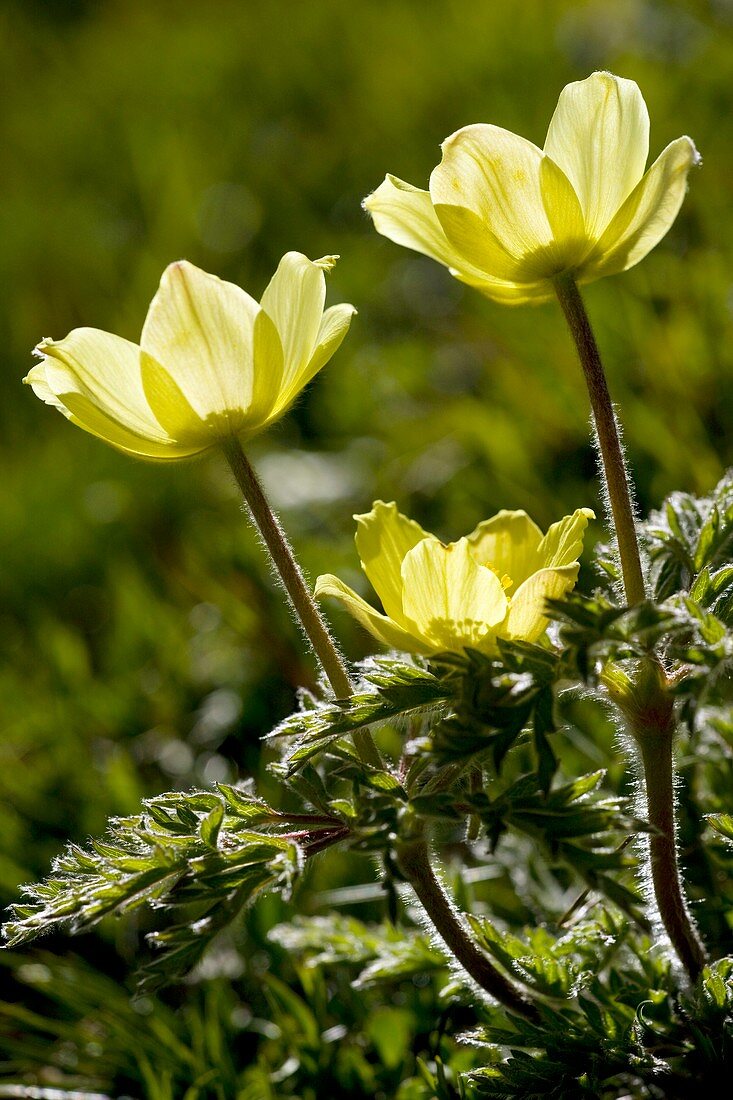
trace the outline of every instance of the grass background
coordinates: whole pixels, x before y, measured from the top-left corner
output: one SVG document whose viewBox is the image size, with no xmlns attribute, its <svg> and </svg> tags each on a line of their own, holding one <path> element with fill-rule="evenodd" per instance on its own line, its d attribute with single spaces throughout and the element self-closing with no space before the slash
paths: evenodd
<svg viewBox="0 0 733 1100">
<path fill-rule="evenodd" d="M 557 307 L 501 308 L 455 282 L 437 265 L 377 236 L 359 204 L 389 171 L 424 187 L 445 136 L 468 122 L 491 121 L 541 142 L 562 85 L 604 67 L 640 83 L 652 120 L 651 157 L 684 131 L 694 137 L 704 159 L 673 231 L 639 268 L 588 288 L 587 301 L 621 413 L 641 507 L 647 511 L 672 489 L 707 490 L 732 461 L 732 140 L 732 2 L 409 0 L 289 3 L 210 0 L 205 5 L 135 0 L 6 0 L 0 11 L 0 46 L 6 90 L 0 128 L 5 157 L 0 208 L 3 352 L 0 373 L 0 895 L 9 902 L 19 882 L 40 876 L 67 838 L 81 841 L 102 829 L 107 815 L 134 812 L 146 794 L 258 773 L 261 765 L 258 737 L 293 707 L 296 686 L 313 683 L 313 668 L 284 610 L 220 459 L 166 467 L 134 462 L 70 426 L 19 384 L 38 340 L 89 324 L 135 339 L 164 265 L 183 256 L 259 295 L 285 250 L 343 257 L 329 280 L 329 302 L 352 301 L 360 310 L 346 343 L 285 420 L 252 446 L 252 454 L 310 575 L 333 571 L 366 592 L 353 547 L 353 515 L 382 496 L 450 540 L 502 507 L 526 508 L 543 526 L 582 504 L 598 507 L 586 401 L 572 347 Z M 332 616 L 349 657 L 368 653 L 370 641 L 335 608 Z M 335 860 L 323 881 L 344 884 L 351 872 Z M 124 959 L 134 949 L 118 935 L 116 949 Z"/>
</svg>

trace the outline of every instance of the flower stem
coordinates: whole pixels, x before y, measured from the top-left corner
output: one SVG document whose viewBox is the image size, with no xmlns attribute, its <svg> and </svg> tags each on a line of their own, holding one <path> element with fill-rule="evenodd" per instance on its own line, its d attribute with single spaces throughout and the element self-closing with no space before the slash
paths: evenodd
<svg viewBox="0 0 733 1100">
<path fill-rule="evenodd" d="M 606 484 L 617 542 L 626 597 L 629 606 L 637 604 L 645 600 L 645 589 L 629 480 L 617 423 L 600 355 L 580 293 L 572 275 L 563 275 L 555 279 L 555 290 L 577 348 L 589 394 L 602 462 L 602 470 Z"/>
<path fill-rule="evenodd" d="M 639 673 L 635 689 L 647 695 L 643 705 L 635 709 L 630 726 L 640 752 L 645 787 L 648 819 L 653 828 L 649 841 L 650 876 L 660 918 L 672 944 L 691 980 L 695 981 L 706 961 L 706 954 L 689 914 L 684 895 L 677 855 L 673 768 L 674 717 L 661 666 L 653 657 Z M 589 393 L 619 552 L 625 593 L 629 605 L 638 604 L 646 598 L 629 478 L 615 414 L 598 349 L 580 293 L 572 276 L 564 275 L 555 279 L 555 290 L 575 342 Z"/>
<path fill-rule="evenodd" d="M 419 836 L 403 842 L 398 847 L 398 860 L 400 868 L 413 889 L 442 939 L 458 961 L 479 986 L 510 1010 L 534 1021 L 538 1020 L 537 1010 L 504 976 L 479 949 L 469 934 L 465 925 L 451 904 L 432 870 L 427 843 L 423 837 Z"/>
<path fill-rule="evenodd" d="M 639 743 L 646 790 L 647 817 L 654 830 L 649 837 L 649 855 L 652 884 L 661 920 L 672 944 L 691 981 L 695 982 L 706 962 L 706 953 L 692 921 L 685 901 L 677 856 L 672 757 L 672 731 L 641 738 Z"/>
<path fill-rule="evenodd" d="M 231 438 L 223 447 L 224 453 L 244 498 L 252 520 L 260 534 L 304 632 L 312 647 L 337 698 L 346 699 L 354 692 L 346 665 L 310 592 L 285 534 L 270 507 L 262 487 L 237 438 Z M 382 762 L 369 731 L 356 731 L 354 741 L 361 759 L 374 767 L 381 768 Z"/>
</svg>

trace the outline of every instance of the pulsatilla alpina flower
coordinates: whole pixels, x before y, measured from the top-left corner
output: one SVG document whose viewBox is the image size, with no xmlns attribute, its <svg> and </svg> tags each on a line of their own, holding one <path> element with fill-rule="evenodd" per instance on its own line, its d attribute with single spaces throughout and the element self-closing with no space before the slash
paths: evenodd
<svg viewBox="0 0 733 1100">
<path fill-rule="evenodd" d="M 398 511 L 396 504 L 376 501 L 371 512 L 357 517 L 356 544 L 363 568 L 381 600 L 385 614 L 380 614 L 334 575 L 319 576 L 315 591 L 316 597 L 333 596 L 341 600 L 349 612 L 382 643 L 399 650 L 426 655 L 471 647 L 488 653 L 495 652 L 497 637 L 536 642 L 546 630 L 545 599 L 564 596 L 576 583 L 585 529 L 594 512 L 583 507 L 550 527 L 545 536 L 524 511 L 503 511 L 483 522 L 468 536 L 446 546 Z"/>
<path fill-rule="evenodd" d="M 43 340 L 36 350 L 41 360 L 24 379 L 41 399 L 59 409 L 72 422 L 126 453 L 158 460 L 184 459 L 234 437 L 246 440 L 283 415 L 302 389 L 333 355 L 347 332 L 355 308 L 342 303 L 325 310 L 325 272 L 331 269 L 337 257 L 327 257 L 313 262 L 295 251 L 284 255 L 259 304 L 245 291 L 184 261 L 171 264 L 164 272 L 143 327 L 140 345 L 106 332 L 90 328 L 75 329 L 63 341 Z"/>
<path fill-rule="evenodd" d="M 525 138 L 491 124 L 466 125 L 442 144 L 442 160 L 430 177 L 429 191 L 421 190 L 390 175 L 364 202 L 378 231 L 397 243 L 415 249 L 445 264 L 456 278 L 505 303 L 539 302 L 553 297 L 552 279 L 567 273 L 581 284 L 630 268 L 643 259 L 671 227 L 685 195 L 688 170 L 700 160 L 692 140 L 684 136 L 672 142 L 644 175 L 649 146 L 649 117 L 637 84 L 604 71 L 564 87 L 549 127 L 543 151 Z"/>
</svg>

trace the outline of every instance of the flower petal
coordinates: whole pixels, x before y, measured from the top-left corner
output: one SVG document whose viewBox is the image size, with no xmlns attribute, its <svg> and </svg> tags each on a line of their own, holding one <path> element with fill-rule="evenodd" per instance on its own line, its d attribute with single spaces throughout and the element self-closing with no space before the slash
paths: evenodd
<svg viewBox="0 0 733 1100">
<path fill-rule="evenodd" d="M 282 390 L 284 370 L 284 358 L 281 340 L 274 322 L 264 310 L 260 308 L 255 319 L 253 337 L 253 347 L 254 369 L 251 401 L 243 425 L 243 429 L 253 434 L 279 417 L 285 410 L 285 406 L 282 402 Z"/>
<path fill-rule="evenodd" d="M 216 434 L 212 433 L 211 426 L 196 413 L 171 374 L 146 352 L 140 351 L 140 370 L 142 383 L 146 399 L 157 420 L 172 439 L 182 442 L 198 442 L 204 447 L 211 446 L 216 440 Z"/>
<path fill-rule="evenodd" d="M 200 418 L 212 417 L 220 422 L 217 433 L 236 432 L 251 401 L 253 382 L 253 331 L 258 305 L 244 290 L 203 271 L 184 260 L 168 266 L 163 274 L 159 288 L 151 303 L 142 332 L 141 347 L 167 370 Z"/>
<path fill-rule="evenodd" d="M 537 550 L 538 567 L 563 567 L 577 562 L 582 552 L 584 535 L 589 519 L 595 518 L 595 514 L 591 509 L 581 508 L 549 527 Z"/>
<path fill-rule="evenodd" d="M 569 84 L 562 91 L 548 130 L 544 151 L 563 171 L 571 183 L 580 201 L 587 233 L 591 240 L 597 240 L 643 175 L 649 148 L 649 118 L 645 102 L 636 83 L 605 72 L 596 72 L 586 79 Z"/>
<path fill-rule="evenodd" d="M 511 602 L 508 616 L 500 634 L 508 638 L 534 642 L 538 640 L 546 629 L 549 621 L 544 613 L 545 601 L 549 598 L 559 599 L 574 587 L 580 566 L 577 563 L 554 569 L 542 569 L 532 575 L 520 586 Z"/>
<path fill-rule="evenodd" d="M 553 285 L 548 279 L 544 278 L 533 283 L 519 283 L 492 279 L 486 276 L 476 277 L 466 274 L 467 262 L 462 270 L 450 268 L 450 274 L 459 281 L 476 289 L 490 299 L 510 306 L 526 304 L 537 304 L 554 300 L 556 296 Z"/>
<path fill-rule="evenodd" d="M 153 415 L 144 394 L 140 369 L 140 350 L 135 344 L 103 331 L 85 328 L 74 330 L 63 342 L 43 341 L 38 350 L 44 359 L 25 378 L 40 398 L 56 407 L 78 426 L 126 453 L 154 459 L 175 459 L 197 453 L 209 444 L 196 441 L 180 441 L 171 437 Z"/>
<path fill-rule="evenodd" d="M 404 630 L 387 617 L 380 614 L 338 578 L 332 575 L 323 575 L 317 578 L 314 594 L 318 600 L 328 595 L 339 599 L 354 618 L 379 641 L 392 648 L 405 652 L 424 654 L 432 652 L 431 648 Z"/>
<path fill-rule="evenodd" d="M 281 339 L 284 360 L 283 389 L 288 390 L 309 363 L 317 343 L 323 312 L 326 292 L 324 270 L 321 263 L 311 261 L 301 253 L 289 252 L 282 259 L 261 299 L 261 306 L 273 321 Z"/>
<path fill-rule="evenodd" d="M 506 616 L 508 602 L 500 581 L 493 572 L 477 563 L 465 538 L 446 547 L 433 537 L 423 540 L 407 553 L 402 565 L 404 614 L 416 624 L 420 637 L 436 650 L 460 650 L 466 646 L 479 647 Z"/>
<path fill-rule="evenodd" d="M 316 345 L 310 360 L 297 376 L 293 377 L 287 387 L 283 388 L 274 410 L 274 416 L 281 416 L 302 390 L 327 363 L 339 348 L 349 329 L 351 321 L 357 310 L 350 304 L 339 304 L 331 307 L 323 313 L 316 341 Z"/>
<path fill-rule="evenodd" d="M 583 268 L 581 279 L 601 277 L 626 270 L 640 261 L 657 245 L 673 224 L 686 193 L 688 171 L 701 161 L 691 138 L 684 136 L 669 144 L 627 199 L 606 230 Z"/>
<path fill-rule="evenodd" d="M 72 415 L 50 388 L 46 375 L 46 359 L 34 365 L 28 373 L 22 380 L 24 384 L 30 385 L 35 395 L 43 402 L 55 408 L 68 419 L 73 420 Z"/>
<path fill-rule="evenodd" d="M 505 574 L 511 578 L 514 590 L 533 572 L 539 567 L 538 548 L 542 540 L 542 532 L 525 511 L 502 510 L 493 517 L 480 523 L 467 539 L 476 560 L 483 564 L 493 566 L 500 575 Z"/>
<path fill-rule="evenodd" d="M 416 187 L 388 173 L 382 184 L 363 201 L 363 207 L 371 216 L 377 231 L 396 243 L 420 252 L 449 267 L 459 267 L 464 260 L 449 241 L 435 212 L 430 192 Z M 482 277 L 482 272 L 475 270 L 476 277 Z"/>
<path fill-rule="evenodd" d="M 344 303 L 331 306 L 323 313 L 317 336 L 315 349 L 305 372 L 305 380 L 301 383 L 304 385 L 326 364 L 339 348 L 349 330 L 352 319 L 357 313 L 356 308 L 349 304 Z"/>
<path fill-rule="evenodd" d="M 457 252 L 484 273 L 509 282 L 533 282 L 553 275 L 575 264 L 587 250 L 582 213 L 576 196 L 564 173 L 531 142 L 497 126 L 478 124 L 460 129 L 443 143 L 443 159 L 431 175 L 430 192 L 440 224 Z"/>
<path fill-rule="evenodd" d="M 448 267 L 451 275 L 466 284 L 478 289 L 494 300 L 511 303 L 529 300 L 524 288 L 519 289 L 515 283 L 496 278 L 475 266 L 450 243 L 436 213 L 429 190 L 422 190 L 391 175 L 387 175 L 383 183 L 363 201 L 363 205 L 373 218 L 375 228 L 382 234 L 396 243 L 423 253 Z M 545 301 L 554 296 L 554 291 L 544 283 L 536 288 Z"/>
<path fill-rule="evenodd" d="M 402 596 L 402 562 L 409 551 L 421 541 L 431 537 L 415 522 L 400 513 L 395 502 L 386 503 L 378 499 L 369 513 L 356 515 L 357 527 L 355 540 L 362 567 L 381 601 L 387 615 L 398 622 L 404 622 Z"/>
</svg>

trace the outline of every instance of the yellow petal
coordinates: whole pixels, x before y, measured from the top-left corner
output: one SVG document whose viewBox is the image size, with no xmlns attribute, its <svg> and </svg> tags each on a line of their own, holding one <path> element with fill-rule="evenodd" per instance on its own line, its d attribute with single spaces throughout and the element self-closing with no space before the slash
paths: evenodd
<svg viewBox="0 0 733 1100">
<path fill-rule="evenodd" d="M 299 374 L 293 377 L 287 387 L 283 389 L 278 399 L 274 412 L 275 416 L 280 416 L 317 373 L 324 367 L 339 348 L 349 329 L 352 318 L 356 313 L 356 309 L 348 304 L 338 304 L 324 311 L 316 340 L 316 345 L 311 357 Z"/>
<path fill-rule="evenodd" d="M 51 389 L 46 378 L 46 359 L 34 365 L 23 379 L 23 384 L 30 385 L 35 395 L 43 402 L 55 408 L 68 419 L 72 419 L 71 414 Z"/>
<path fill-rule="evenodd" d="M 402 566 L 404 614 L 415 623 L 421 638 L 436 650 L 459 650 L 467 646 L 478 647 L 492 635 L 491 628 L 497 626 L 505 618 L 508 602 L 500 581 L 493 572 L 477 563 L 465 538 L 446 547 L 435 538 L 423 540 L 407 553 Z"/>
<path fill-rule="evenodd" d="M 322 317 L 317 336 L 315 349 L 306 370 L 303 384 L 308 381 L 326 364 L 339 348 L 349 329 L 351 322 L 357 311 L 353 305 L 343 303 L 335 305 L 325 310 Z"/>
<path fill-rule="evenodd" d="M 284 360 L 283 391 L 287 391 L 306 367 L 312 356 L 317 343 L 326 295 L 324 271 L 321 263 L 311 261 L 305 256 L 296 252 L 289 252 L 282 259 L 261 299 L 261 306 L 273 321 L 281 339 Z"/>
<path fill-rule="evenodd" d="M 387 615 L 398 622 L 403 622 L 402 587 L 402 562 L 409 551 L 424 539 L 431 537 L 414 521 L 401 514 L 394 502 L 386 503 L 380 500 L 374 503 L 371 512 L 355 516 L 357 527 L 355 541 L 363 569 L 380 599 Z"/>
<path fill-rule="evenodd" d="M 396 243 L 420 252 L 449 267 L 459 267 L 464 260 L 448 240 L 435 212 L 430 193 L 388 174 L 382 184 L 364 200 L 363 205 L 371 216 L 377 231 Z M 473 273 L 480 278 L 484 276 L 477 270 Z"/>
<path fill-rule="evenodd" d="M 542 540 L 537 551 L 538 566 L 542 568 L 549 567 L 562 567 L 577 562 L 582 552 L 584 536 L 589 519 L 595 518 L 594 512 L 587 508 L 581 508 L 551 526 Z"/>
<path fill-rule="evenodd" d="M 285 405 L 282 401 L 282 393 L 284 370 L 284 356 L 281 340 L 275 324 L 266 312 L 260 308 L 255 319 L 253 337 L 253 350 L 254 366 L 252 395 L 249 407 L 243 422 L 243 431 L 253 433 L 278 418 L 285 409 Z"/>
<path fill-rule="evenodd" d="M 186 261 L 170 264 L 163 275 L 159 289 L 151 303 L 142 332 L 141 347 L 167 370 L 200 418 L 211 418 L 211 430 L 217 437 L 238 430 L 252 397 L 253 377 L 253 329 L 259 306 L 244 290 L 197 268 Z"/>
<path fill-rule="evenodd" d="M 79 426 L 116 447 L 129 453 L 150 458 L 173 459 L 196 453 L 207 445 L 189 441 L 179 441 L 171 437 L 153 415 L 143 389 L 140 365 L 140 348 L 131 342 L 100 330 L 81 328 L 73 331 L 62 341 L 43 341 L 37 351 L 44 357 L 26 378 L 40 398 L 58 408 Z"/>
<path fill-rule="evenodd" d="M 574 587 L 580 566 L 576 563 L 555 569 L 542 569 L 532 575 L 521 585 L 512 599 L 508 615 L 500 633 L 507 638 L 535 642 L 540 638 L 547 626 L 549 621 L 544 613 L 545 601 L 549 598 L 560 598 Z"/>
<path fill-rule="evenodd" d="M 511 578 L 513 585 L 509 592 L 516 589 L 527 577 L 539 567 L 538 550 L 543 537 L 540 529 L 524 511 L 502 510 L 495 516 L 479 524 L 468 538 L 468 543 L 477 561 L 494 567 L 500 575 L 505 574 Z"/>
<path fill-rule="evenodd" d="M 544 278 L 533 283 L 517 283 L 466 274 L 466 270 L 451 268 L 449 273 L 459 281 L 478 290 L 488 298 L 506 305 L 538 304 L 554 300 L 556 297 L 553 285 L 548 279 Z"/>
<path fill-rule="evenodd" d="M 586 79 L 567 85 L 562 92 L 548 130 L 544 151 L 563 171 L 573 186 L 581 205 L 589 238 L 596 241 L 644 174 L 649 146 L 649 119 L 646 105 L 636 83 L 605 72 L 596 72 Z"/>
<path fill-rule="evenodd" d="M 427 654 L 432 652 L 431 648 L 393 622 L 390 618 L 380 614 L 338 578 L 332 575 L 322 575 L 317 579 L 314 593 L 318 600 L 328 595 L 339 599 L 354 618 L 379 641 L 390 647 L 401 651 L 419 654 Z"/>
<path fill-rule="evenodd" d="M 171 374 L 146 352 L 140 351 L 140 370 L 142 383 L 146 399 L 157 420 L 172 439 L 182 442 L 198 442 L 205 447 L 213 443 L 210 426 L 195 411 Z"/>
<path fill-rule="evenodd" d="M 524 283 L 550 277 L 574 265 L 587 250 L 582 214 L 576 195 L 563 172 L 532 143 L 519 136 L 495 126 L 480 124 L 462 128 L 443 143 L 443 158 L 430 177 L 430 193 L 440 222 L 454 249 L 482 272 L 506 281 Z"/>
<path fill-rule="evenodd" d="M 493 276 L 475 266 L 450 243 L 436 214 L 430 192 L 422 190 L 391 175 L 387 175 L 384 182 L 362 203 L 371 216 L 378 232 L 397 243 L 427 255 L 448 267 L 451 274 L 460 281 L 477 289 L 494 300 L 515 304 L 530 300 L 548 300 L 554 296 L 554 291 L 543 282 L 528 292 L 526 288 Z"/>
<path fill-rule="evenodd" d="M 661 154 L 628 198 L 609 225 L 583 268 L 582 279 L 595 278 L 620 272 L 633 266 L 646 256 L 669 230 L 676 217 L 686 193 L 688 171 L 701 161 L 691 138 L 684 136 L 671 143 Z"/>
</svg>

